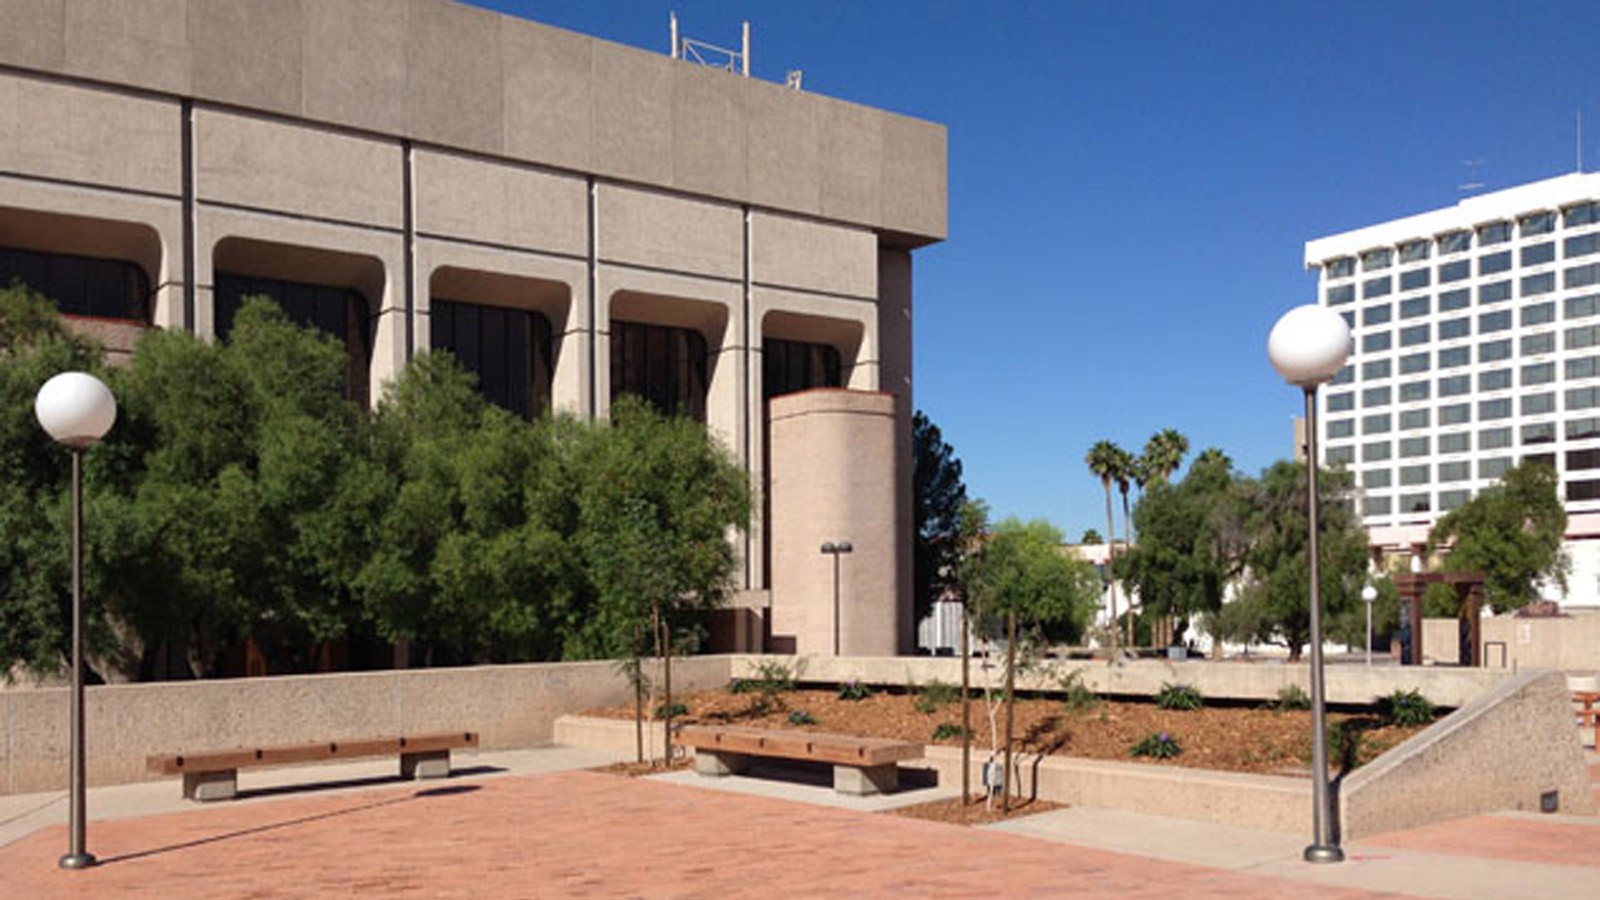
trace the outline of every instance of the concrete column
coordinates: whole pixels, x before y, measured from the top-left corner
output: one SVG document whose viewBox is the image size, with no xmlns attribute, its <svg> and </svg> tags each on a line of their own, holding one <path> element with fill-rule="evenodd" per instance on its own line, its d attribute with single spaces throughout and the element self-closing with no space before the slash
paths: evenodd
<svg viewBox="0 0 1600 900">
<path fill-rule="evenodd" d="M 902 655 L 914 652 L 916 623 L 913 619 L 913 603 L 911 577 L 912 565 L 913 494 L 912 477 L 913 452 L 911 419 L 915 408 L 912 387 L 912 259 L 909 251 L 879 247 L 878 355 L 880 370 L 879 389 L 895 397 L 895 528 L 900 556 L 896 562 L 904 575 L 896 585 L 895 599 L 900 625 L 896 646 Z"/>
</svg>

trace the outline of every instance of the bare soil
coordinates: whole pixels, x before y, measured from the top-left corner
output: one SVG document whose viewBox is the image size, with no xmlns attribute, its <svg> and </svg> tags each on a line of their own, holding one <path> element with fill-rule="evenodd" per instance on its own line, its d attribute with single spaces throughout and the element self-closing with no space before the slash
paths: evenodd
<svg viewBox="0 0 1600 900">
<path fill-rule="evenodd" d="M 1249 773 L 1303 775 L 1309 772 L 1311 737 L 1309 712 L 1257 706 L 1208 704 L 1194 711 L 1164 710 L 1149 701 L 1101 701 L 1083 709 L 1070 709 L 1060 698 L 1018 698 L 1014 721 L 1015 749 L 1022 752 Z M 879 691 L 862 700 L 841 700 L 833 690 L 806 689 L 781 692 L 769 702 L 759 694 L 706 691 L 673 697 L 688 708 L 688 715 L 675 718 L 674 724 L 733 724 L 891 738 L 945 746 L 960 746 L 961 705 L 958 698 L 937 704 L 907 693 Z M 1372 713 L 1329 712 L 1329 723 L 1358 738 L 1351 753 L 1330 739 L 1330 765 L 1346 770 L 1364 764 L 1422 729 L 1397 726 Z M 1005 710 L 976 698 L 970 704 L 974 754 L 985 754 L 1002 744 Z M 1130 756 L 1131 747 L 1149 735 L 1167 733 L 1182 748 L 1178 756 L 1162 760 Z M 589 716 L 632 720 L 632 704 L 588 711 Z M 791 714 L 807 713 L 815 724 L 791 725 Z M 943 724 L 953 734 L 934 741 L 934 732 Z"/>
</svg>

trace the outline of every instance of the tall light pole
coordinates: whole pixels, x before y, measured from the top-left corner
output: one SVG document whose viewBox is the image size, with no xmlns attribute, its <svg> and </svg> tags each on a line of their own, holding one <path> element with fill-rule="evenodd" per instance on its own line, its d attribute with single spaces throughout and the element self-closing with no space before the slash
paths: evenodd
<svg viewBox="0 0 1600 900">
<path fill-rule="evenodd" d="M 1313 746 L 1314 842 L 1304 849 L 1304 860 L 1315 863 L 1340 863 L 1345 857 L 1332 833 L 1325 724 L 1326 719 L 1321 624 L 1320 569 L 1318 538 L 1318 467 L 1316 401 L 1316 388 L 1332 379 L 1348 359 L 1352 335 L 1341 315 L 1318 305 L 1304 305 L 1291 310 L 1280 318 L 1269 335 L 1268 354 L 1273 366 L 1285 380 L 1303 390 L 1305 407 L 1306 463 L 1308 478 L 1308 532 L 1312 729 Z"/>
<path fill-rule="evenodd" d="M 1372 663 L 1372 649 L 1373 637 L 1372 614 L 1373 604 L 1378 596 L 1378 589 L 1369 581 L 1362 589 L 1361 598 L 1365 606 L 1366 614 L 1366 666 L 1370 667 Z"/>
<path fill-rule="evenodd" d="M 108 388 L 97 378 L 82 372 L 65 372 L 48 379 L 36 396 L 35 411 L 39 423 L 53 439 L 69 448 L 72 454 L 72 628 L 70 716 L 70 789 L 69 852 L 58 859 L 61 869 L 80 869 L 95 865 L 97 859 L 86 850 L 86 771 L 83 666 L 83 517 L 82 488 L 84 451 L 103 437 L 116 419 L 116 401 Z"/>
<path fill-rule="evenodd" d="M 821 553 L 833 556 L 833 652 L 836 657 L 840 655 L 840 621 L 841 617 L 840 600 L 840 555 L 853 552 L 853 547 L 849 541 L 827 542 L 821 545 Z"/>
</svg>

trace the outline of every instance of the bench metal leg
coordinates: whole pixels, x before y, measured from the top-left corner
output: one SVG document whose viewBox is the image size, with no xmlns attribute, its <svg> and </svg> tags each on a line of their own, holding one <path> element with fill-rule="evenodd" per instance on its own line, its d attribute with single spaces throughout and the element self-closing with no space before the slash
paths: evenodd
<svg viewBox="0 0 1600 900">
<path fill-rule="evenodd" d="M 834 765 L 834 788 L 837 793 L 861 796 L 872 795 L 894 791 L 898 785 L 898 768 L 896 764 L 891 763 L 886 765 L 862 767 Z"/>
<path fill-rule="evenodd" d="M 401 777 L 407 779 L 428 779 L 449 777 L 451 771 L 449 750 L 421 752 L 401 754 Z"/>
<path fill-rule="evenodd" d="M 704 776 L 721 777 L 737 774 L 746 769 L 747 757 L 742 754 L 716 752 L 696 748 L 694 756 L 694 768 L 697 774 Z"/>
<path fill-rule="evenodd" d="M 183 796 L 188 799 L 204 802 L 233 799 L 237 792 L 237 770 L 223 770 L 219 771 L 183 773 Z"/>
</svg>

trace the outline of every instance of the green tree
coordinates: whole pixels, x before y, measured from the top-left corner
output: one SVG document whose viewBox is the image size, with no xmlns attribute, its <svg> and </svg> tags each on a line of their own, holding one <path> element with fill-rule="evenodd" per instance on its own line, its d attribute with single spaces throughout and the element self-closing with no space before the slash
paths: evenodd
<svg viewBox="0 0 1600 900">
<path fill-rule="evenodd" d="M 1139 460 L 1140 467 L 1146 474 L 1148 481 L 1152 483 L 1164 483 L 1168 481 L 1172 473 L 1181 466 L 1183 458 L 1188 452 L 1190 445 L 1188 438 L 1173 428 L 1166 428 L 1153 435 L 1145 445 Z"/>
<path fill-rule="evenodd" d="M 1110 636 L 1112 648 L 1118 647 L 1117 587 L 1114 573 L 1116 561 L 1115 533 L 1112 500 L 1112 487 L 1126 467 L 1129 454 L 1109 440 L 1102 440 L 1095 443 L 1086 454 L 1085 462 L 1091 473 L 1100 480 L 1104 491 L 1107 522 L 1107 534 L 1110 539 L 1107 548 L 1108 554 L 1107 571 L 1110 582 L 1109 614 L 1111 623 Z"/>
<path fill-rule="evenodd" d="M 1102 543 L 1106 540 L 1097 529 L 1090 528 L 1083 531 L 1079 541 L 1080 544 L 1089 545 Z"/>
<path fill-rule="evenodd" d="M 1131 591 L 1137 591 L 1145 611 L 1186 620 L 1195 615 L 1216 612 L 1222 605 L 1226 586 L 1241 572 L 1247 547 L 1240 479 L 1232 470 L 1231 461 L 1219 451 L 1201 454 L 1177 485 L 1161 480 L 1151 481 L 1133 512 L 1141 540 L 1123 556 L 1118 572 Z"/>
<path fill-rule="evenodd" d="M 577 636 L 579 648 L 610 656 L 639 652 L 635 637 L 647 622 L 662 663 L 663 707 L 667 710 L 665 758 L 670 759 L 671 657 L 686 637 L 691 614 L 717 608 L 727 596 L 736 562 L 728 534 L 748 527 L 750 500 L 746 476 L 702 425 L 683 418 L 663 418 L 642 400 L 625 396 L 612 405 L 609 422 L 590 428 L 577 446 L 574 490 L 578 505 L 577 543 L 588 578 L 595 588 L 595 607 Z"/>
<path fill-rule="evenodd" d="M 1302 463 L 1280 462 L 1268 469 L 1259 481 L 1243 484 L 1243 500 L 1249 512 L 1246 522 L 1249 543 L 1244 580 L 1237 599 L 1223 607 L 1217 616 L 1220 637 L 1281 643 L 1288 648 L 1291 660 L 1298 660 L 1309 638 L 1309 571 L 1306 468 Z M 1345 471 L 1322 472 L 1319 478 L 1319 535 L 1321 600 L 1325 615 L 1330 622 L 1348 614 L 1353 605 L 1361 603 L 1359 593 L 1366 577 L 1368 543 L 1349 501 L 1350 479 Z"/>
<path fill-rule="evenodd" d="M 1485 598 L 1498 613 L 1518 609 L 1537 598 L 1537 583 L 1547 578 L 1564 588 L 1571 564 L 1561 546 L 1567 517 L 1558 493 L 1558 476 L 1551 466 L 1539 463 L 1524 463 L 1506 471 L 1498 483 L 1481 491 L 1476 497 L 1439 519 L 1429 535 L 1429 553 L 1448 546 L 1443 565 L 1447 572 L 1481 571 L 1485 574 Z"/>
<path fill-rule="evenodd" d="M 937 427 L 920 410 L 913 416 L 914 564 L 914 619 L 919 622 L 929 614 L 934 603 L 954 586 L 960 553 L 961 513 L 967 501 L 966 489 L 962 479 L 962 464 Z"/>
<path fill-rule="evenodd" d="M 0 289 L 0 486 L 0 610 L 0 662 L 19 660 L 39 671 L 58 671 L 64 663 L 70 637 L 70 580 L 67 535 L 70 465 L 68 452 L 52 441 L 35 420 L 33 403 L 39 389 L 53 375 L 72 370 L 100 373 L 98 347 L 68 332 L 50 300 L 18 284 Z M 108 451 L 97 445 L 86 455 L 86 490 L 93 492 L 101 481 L 100 463 Z M 86 591 L 90 623 L 98 620 L 99 592 Z M 88 528 L 86 538 L 97 540 L 99 528 Z M 92 630 L 90 638 L 101 638 L 104 633 Z"/>
<path fill-rule="evenodd" d="M 1011 787 L 1015 676 L 1020 629 L 1032 630 L 1038 637 L 1071 642 L 1080 638 L 1092 617 L 1101 582 L 1090 564 L 1063 552 L 1063 535 L 1058 529 L 1041 519 L 1025 523 L 1010 517 L 997 525 L 966 571 L 966 592 L 975 614 L 991 633 L 1003 624 L 1007 651 L 1004 698 L 1006 713 L 1004 747 L 1007 790 L 1002 805 L 1008 810 Z"/>
</svg>

